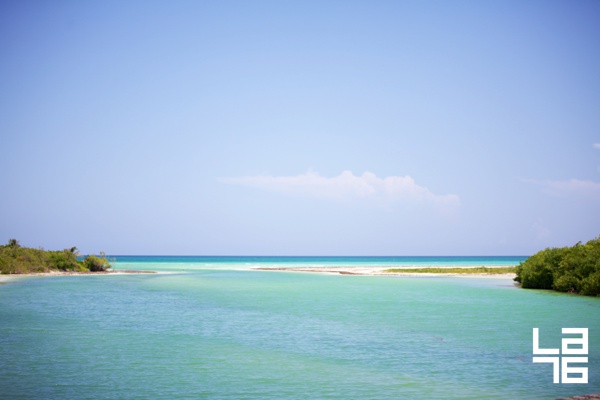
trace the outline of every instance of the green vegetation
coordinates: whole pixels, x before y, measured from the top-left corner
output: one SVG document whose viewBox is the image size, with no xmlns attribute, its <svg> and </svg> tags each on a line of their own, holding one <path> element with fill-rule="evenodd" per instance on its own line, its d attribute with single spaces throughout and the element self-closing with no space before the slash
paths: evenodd
<svg viewBox="0 0 600 400">
<path fill-rule="evenodd" d="M 600 236 L 584 244 L 578 243 L 574 246 L 561 248 L 548 248 L 535 254 L 517 266 L 515 281 L 520 282 L 523 288 L 548 289 L 591 296 L 600 296 Z"/>
<path fill-rule="evenodd" d="M 485 267 L 473 267 L 441 268 L 405 268 L 387 269 L 382 272 L 389 273 L 433 273 L 442 274 L 446 273 L 459 274 L 507 274 L 516 273 L 516 267 Z"/>
<path fill-rule="evenodd" d="M 92 255 L 88 255 L 81 260 L 76 247 L 59 251 L 48 251 L 41 249 L 22 247 L 16 239 L 10 239 L 7 245 L 0 246 L 0 273 L 7 274 L 37 273 L 54 271 L 89 272 L 95 272 L 106 271 L 112 267 L 102 252 L 99 257 Z"/>
</svg>

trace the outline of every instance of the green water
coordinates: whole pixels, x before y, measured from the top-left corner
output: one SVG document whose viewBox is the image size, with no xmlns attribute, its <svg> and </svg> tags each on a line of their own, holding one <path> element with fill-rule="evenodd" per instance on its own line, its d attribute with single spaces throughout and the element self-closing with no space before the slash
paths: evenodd
<svg viewBox="0 0 600 400">
<path fill-rule="evenodd" d="M 600 391 L 600 299 L 525 290 L 515 287 L 511 280 L 466 278 L 410 278 L 328 275 L 304 273 L 195 268 L 184 273 L 18 278 L 0 286 L 0 398 L 63 399 L 196 399 L 386 399 L 397 398 L 458 399 L 546 399 Z M 542 347 L 560 347 L 561 327 L 589 327 L 589 384 L 553 384 L 551 364 L 532 364 L 532 327 L 540 327 Z"/>
</svg>

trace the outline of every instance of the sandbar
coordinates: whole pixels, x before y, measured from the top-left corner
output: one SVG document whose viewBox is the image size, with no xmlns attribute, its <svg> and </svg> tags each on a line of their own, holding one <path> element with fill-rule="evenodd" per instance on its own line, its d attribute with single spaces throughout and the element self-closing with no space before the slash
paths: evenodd
<svg viewBox="0 0 600 400">
<path fill-rule="evenodd" d="M 118 275 L 141 274 L 153 274 L 158 272 L 156 271 L 134 270 L 110 270 L 108 271 L 87 272 L 65 271 L 53 271 L 34 273 L 12 274 L 0 274 L 0 283 L 6 282 L 14 278 L 27 277 L 36 277 L 69 276 L 83 276 L 110 275 Z"/>
<path fill-rule="evenodd" d="M 411 271 L 403 272 L 384 272 L 387 270 L 392 269 L 392 267 L 293 267 L 288 268 L 270 267 L 257 267 L 252 270 L 269 271 L 298 272 L 313 273 L 319 273 L 345 275 L 372 276 L 399 276 L 422 277 L 457 277 L 507 279 L 513 279 L 517 275 L 513 273 L 496 274 L 488 273 L 471 273 L 441 272 L 429 273 L 431 272 L 415 272 Z M 454 266 L 424 266 L 414 267 L 393 267 L 395 269 L 414 269 L 437 268 L 456 268 L 467 269 L 470 267 Z M 494 266 L 489 266 L 486 268 L 494 268 Z"/>
</svg>

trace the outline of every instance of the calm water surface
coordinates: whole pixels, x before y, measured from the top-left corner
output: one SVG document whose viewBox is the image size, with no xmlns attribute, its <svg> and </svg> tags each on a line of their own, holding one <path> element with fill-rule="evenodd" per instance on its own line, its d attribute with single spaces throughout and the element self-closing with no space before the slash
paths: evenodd
<svg viewBox="0 0 600 400">
<path fill-rule="evenodd" d="M 67 399 L 159 398 L 164 399 L 383 399 L 400 398 L 455 399 L 550 399 L 562 396 L 600 392 L 600 299 L 520 289 L 504 279 L 375 277 L 253 271 L 251 266 L 312 265 L 329 262 L 344 265 L 404 264 L 397 260 L 296 260 L 236 258 L 232 260 L 133 258 L 117 257 L 116 269 L 153 269 L 167 272 L 149 275 L 76 276 L 20 278 L 0 286 L 0 368 L 2 372 L 0 398 Z M 561 327 L 589 327 L 589 383 L 585 385 L 553 385 L 551 364 L 532 364 L 532 327 L 540 327 L 542 347 L 560 347 Z"/>
</svg>

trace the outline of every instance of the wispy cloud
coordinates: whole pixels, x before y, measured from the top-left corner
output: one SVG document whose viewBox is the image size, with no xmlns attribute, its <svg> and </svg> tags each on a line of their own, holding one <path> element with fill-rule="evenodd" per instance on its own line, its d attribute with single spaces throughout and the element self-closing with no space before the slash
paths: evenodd
<svg viewBox="0 0 600 400">
<path fill-rule="evenodd" d="M 534 182 L 543 186 L 546 191 L 551 194 L 561 196 L 572 196 L 584 198 L 600 199 L 600 182 L 595 182 L 590 180 L 570 179 L 570 180 Z"/>
<path fill-rule="evenodd" d="M 600 149 L 600 143 L 593 143 L 593 147 L 597 149 Z"/>
<path fill-rule="evenodd" d="M 224 183 L 254 187 L 286 194 L 333 200 L 370 199 L 376 199 L 394 202 L 409 202 L 419 204 L 427 204 L 448 209 L 457 209 L 460 205 L 460 200 L 458 196 L 453 194 L 441 195 L 435 194 L 425 187 L 418 185 L 411 176 L 389 176 L 381 179 L 371 172 L 366 172 L 359 176 L 354 175 L 351 171 L 345 171 L 335 177 L 325 177 L 313 171 L 293 176 L 274 176 L 266 175 L 225 178 L 219 179 Z"/>
</svg>

